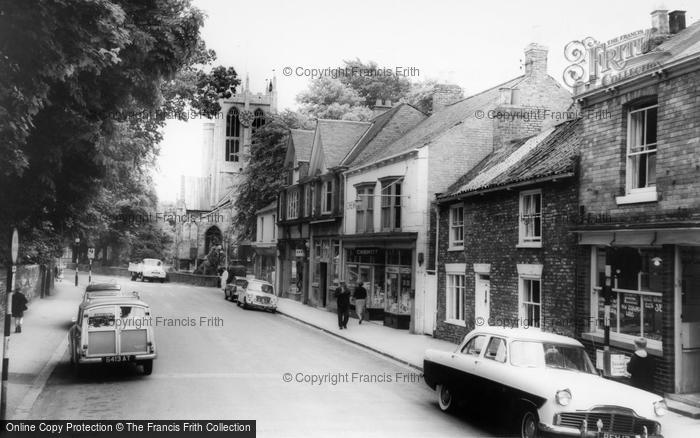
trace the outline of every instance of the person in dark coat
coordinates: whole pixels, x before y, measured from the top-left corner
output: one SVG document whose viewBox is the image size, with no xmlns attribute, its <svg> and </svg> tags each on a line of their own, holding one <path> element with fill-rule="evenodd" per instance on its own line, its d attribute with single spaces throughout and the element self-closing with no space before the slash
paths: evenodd
<svg viewBox="0 0 700 438">
<path fill-rule="evenodd" d="M 350 292 L 346 285 L 344 281 L 341 281 L 339 286 L 335 290 L 335 294 L 337 302 L 338 323 L 340 329 L 347 329 L 347 323 L 349 319 L 350 299 Z"/>
<path fill-rule="evenodd" d="M 635 340 L 636 350 L 627 365 L 627 370 L 631 377 L 631 382 L 634 387 L 648 391 L 652 391 L 654 381 L 653 377 L 654 371 L 654 366 L 653 359 L 648 354 L 646 350 L 647 341 L 643 338 L 639 338 Z"/>
<path fill-rule="evenodd" d="M 11 298 L 11 314 L 15 321 L 15 333 L 21 333 L 21 329 L 23 321 L 23 314 L 27 309 L 27 305 L 28 301 L 25 295 L 18 289 L 16 289 Z"/>
<path fill-rule="evenodd" d="M 359 282 L 354 291 L 353 297 L 355 298 L 355 309 L 359 319 L 359 324 L 361 324 L 364 319 L 366 298 L 367 298 L 367 290 L 363 287 L 363 283 Z"/>
</svg>

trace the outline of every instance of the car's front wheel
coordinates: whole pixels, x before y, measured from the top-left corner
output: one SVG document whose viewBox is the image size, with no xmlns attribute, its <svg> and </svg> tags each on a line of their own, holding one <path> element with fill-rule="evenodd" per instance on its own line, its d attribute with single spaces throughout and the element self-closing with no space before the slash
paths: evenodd
<svg viewBox="0 0 700 438">
<path fill-rule="evenodd" d="M 249 307 L 247 301 L 248 300 L 244 297 L 243 303 L 242 307 L 247 310 Z"/>
<path fill-rule="evenodd" d="M 520 438 L 535 438 L 539 437 L 538 423 L 539 423 L 538 417 L 536 413 L 531 409 L 526 409 L 521 413 L 520 420 Z"/>
<path fill-rule="evenodd" d="M 437 384 L 436 391 L 438 399 L 438 403 L 441 410 L 445 412 L 453 411 L 456 404 L 455 396 L 453 392 L 449 386 L 442 384 Z"/>
<path fill-rule="evenodd" d="M 144 375 L 151 375 L 153 370 L 153 359 L 148 359 L 150 360 L 147 360 L 142 363 Z"/>
</svg>

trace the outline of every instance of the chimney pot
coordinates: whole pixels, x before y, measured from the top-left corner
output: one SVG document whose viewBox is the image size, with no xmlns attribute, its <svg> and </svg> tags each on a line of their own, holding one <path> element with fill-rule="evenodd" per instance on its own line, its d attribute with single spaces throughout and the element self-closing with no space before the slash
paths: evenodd
<svg viewBox="0 0 700 438">
<path fill-rule="evenodd" d="M 659 34 L 669 34 L 669 25 L 668 10 L 656 10 L 651 13 L 652 19 L 652 27 L 656 29 Z"/>
<path fill-rule="evenodd" d="M 676 34 L 685 29 L 686 28 L 685 13 L 687 11 L 676 10 L 668 13 L 669 19 L 669 30 L 671 34 Z"/>
<path fill-rule="evenodd" d="M 388 99 L 385 102 L 385 106 L 390 107 L 391 109 L 392 105 L 392 101 Z"/>
<path fill-rule="evenodd" d="M 377 98 L 379 99 L 376 99 L 375 106 L 381 106 L 382 104 L 382 103 L 381 99 Z"/>
<path fill-rule="evenodd" d="M 525 74 L 529 76 L 542 75 L 547 75 L 547 60 L 548 48 L 544 46 L 534 43 L 530 43 L 525 49 Z"/>
</svg>

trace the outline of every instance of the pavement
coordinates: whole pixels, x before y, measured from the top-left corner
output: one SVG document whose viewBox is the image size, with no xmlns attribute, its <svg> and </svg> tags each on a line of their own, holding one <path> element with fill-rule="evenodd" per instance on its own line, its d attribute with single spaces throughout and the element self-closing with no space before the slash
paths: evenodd
<svg viewBox="0 0 700 438">
<path fill-rule="evenodd" d="M 57 366 L 60 374 L 67 356 L 67 331 L 71 324 L 70 319 L 74 316 L 87 280 L 81 277 L 80 286 L 76 288 L 73 283 L 65 280 L 56 284 L 52 296 L 34 300 L 25 315 L 23 330 L 20 334 L 12 333 L 10 340 L 8 407 L 8 419 L 36 418 L 38 404 L 47 403 L 42 392 L 53 385 L 47 384 Z M 375 353 L 392 359 L 417 370 L 422 370 L 422 359 L 426 349 L 454 350 L 455 344 L 423 335 L 417 335 L 387 327 L 375 322 L 364 322 L 360 326 L 357 319 L 351 317 L 347 330 L 338 330 L 336 313 L 306 306 L 293 300 L 280 298 L 277 311 L 284 316 L 342 341 L 360 346 Z M 700 435 L 700 421 L 671 412 L 662 421 L 666 437 Z M 181 285 L 177 285 L 179 295 L 190 290 L 216 294 L 215 289 Z M 116 281 L 123 282 L 123 278 L 115 277 Z M 218 294 L 214 302 L 218 302 Z"/>
</svg>

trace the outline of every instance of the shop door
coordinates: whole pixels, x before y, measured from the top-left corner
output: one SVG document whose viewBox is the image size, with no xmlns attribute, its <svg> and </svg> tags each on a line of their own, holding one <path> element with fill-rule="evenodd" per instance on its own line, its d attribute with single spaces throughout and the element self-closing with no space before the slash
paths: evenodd
<svg viewBox="0 0 700 438">
<path fill-rule="evenodd" d="M 373 285 L 372 274 L 372 268 L 369 266 L 359 266 L 358 281 L 363 283 L 363 287 L 367 290 L 368 297 L 372 296 L 372 289 Z"/>
<path fill-rule="evenodd" d="M 475 295 L 475 316 L 477 325 L 484 325 L 488 320 L 490 316 L 490 276 L 483 274 L 476 274 Z"/>
<path fill-rule="evenodd" d="M 327 263 L 319 263 L 320 275 L 319 289 L 321 304 L 324 309 L 327 305 L 328 286 L 327 283 Z"/>
<path fill-rule="evenodd" d="M 682 269 L 681 296 L 681 360 L 680 393 L 700 392 L 700 343 L 700 248 L 683 248 L 682 257 L 683 264 Z"/>
</svg>

